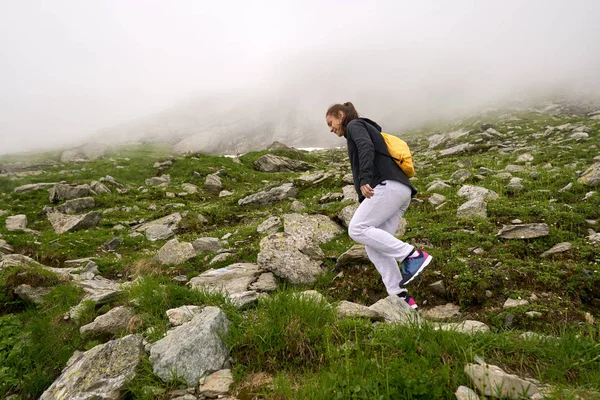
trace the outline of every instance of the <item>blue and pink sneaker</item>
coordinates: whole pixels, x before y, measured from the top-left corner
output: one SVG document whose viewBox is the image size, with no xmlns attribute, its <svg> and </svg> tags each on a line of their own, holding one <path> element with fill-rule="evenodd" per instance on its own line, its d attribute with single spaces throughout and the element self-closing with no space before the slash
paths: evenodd
<svg viewBox="0 0 600 400">
<path fill-rule="evenodd" d="M 429 265 L 432 260 L 432 256 L 422 250 L 415 250 L 412 255 L 406 258 L 402 263 L 401 271 L 402 275 L 402 279 L 399 286 L 403 287 L 413 281 L 417 276 L 421 274 L 424 269 Z"/>
<path fill-rule="evenodd" d="M 404 298 L 404 299 L 406 302 L 412 309 L 417 310 L 418 308 L 418 306 L 414 299 L 411 296 L 407 295 Z"/>
</svg>

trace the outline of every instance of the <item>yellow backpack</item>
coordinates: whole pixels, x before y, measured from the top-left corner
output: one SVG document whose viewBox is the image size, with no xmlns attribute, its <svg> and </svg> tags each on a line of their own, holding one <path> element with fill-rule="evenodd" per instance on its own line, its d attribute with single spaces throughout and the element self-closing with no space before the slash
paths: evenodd
<svg viewBox="0 0 600 400">
<path fill-rule="evenodd" d="M 407 176 L 409 179 L 415 175 L 411 152 L 406 142 L 398 137 L 388 134 L 381 132 L 384 139 L 389 153 L 391 157 L 395 162 Z"/>
</svg>

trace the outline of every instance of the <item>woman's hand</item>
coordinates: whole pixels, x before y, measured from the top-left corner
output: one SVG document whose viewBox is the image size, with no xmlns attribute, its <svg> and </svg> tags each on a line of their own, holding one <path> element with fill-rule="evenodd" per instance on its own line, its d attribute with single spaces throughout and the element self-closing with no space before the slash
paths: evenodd
<svg viewBox="0 0 600 400">
<path fill-rule="evenodd" d="M 365 198 L 370 198 L 373 196 L 374 192 L 374 191 L 369 184 L 365 184 L 360 187 L 361 192 Z"/>
</svg>

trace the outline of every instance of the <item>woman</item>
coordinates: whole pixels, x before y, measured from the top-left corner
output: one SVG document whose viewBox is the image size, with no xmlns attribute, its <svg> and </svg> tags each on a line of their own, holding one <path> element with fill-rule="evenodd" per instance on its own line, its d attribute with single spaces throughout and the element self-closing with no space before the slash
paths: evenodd
<svg viewBox="0 0 600 400">
<path fill-rule="evenodd" d="M 417 191 L 412 185 L 409 179 L 389 155 L 385 142 L 381 134 L 381 126 L 366 118 L 360 118 L 352 103 L 334 104 L 327 110 L 326 121 L 331 131 L 338 136 L 346 138 L 348 151 L 355 188 L 358 194 L 360 204 L 348 227 L 349 236 L 357 242 L 364 245 L 368 256 L 380 273 L 389 295 L 396 295 L 404 299 L 413 308 L 417 308 L 415 301 L 408 293 L 405 286 L 413 281 L 431 262 L 432 257 L 422 250 L 416 250 L 413 246 L 394 237 L 401 218 Z M 402 265 L 402 271 L 398 265 L 399 261 Z"/>
</svg>

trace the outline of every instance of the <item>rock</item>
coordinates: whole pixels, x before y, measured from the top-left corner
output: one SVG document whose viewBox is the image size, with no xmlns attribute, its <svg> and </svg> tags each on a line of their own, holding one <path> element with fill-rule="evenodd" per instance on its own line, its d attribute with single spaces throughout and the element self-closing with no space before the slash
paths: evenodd
<svg viewBox="0 0 600 400">
<path fill-rule="evenodd" d="M 472 173 L 466 169 L 459 169 L 452 174 L 450 179 L 461 183 L 463 182 L 472 176 Z"/>
<path fill-rule="evenodd" d="M 563 242 L 557 244 L 550 249 L 543 253 L 542 253 L 541 257 L 547 257 L 556 254 L 568 251 L 574 246 L 569 242 Z"/>
<path fill-rule="evenodd" d="M 455 317 L 460 315 L 460 306 L 450 303 L 445 304 L 447 305 L 433 307 L 433 308 L 422 311 L 423 316 L 429 319 L 434 320 L 441 320 Z"/>
<path fill-rule="evenodd" d="M 216 263 L 225 261 L 231 257 L 233 256 L 233 254 L 228 252 L 225 252 L 217 254 L 214 258 L 213 256 L 212 260 L 209 263 L 209 265 L 212 265 Z"/>
<path fill-rule="evenodd" d="M 197 186 L 189 183 L 185 183 L 182 185 L 182 189 L 187 193 L 192 194 L 198 193 L 198 189 L 199 190 Z"/>
<path fill-rule="evenodd" d="M 197 385 L 200 378 L 208 372 L 220 370 L 229 356 L 229 350 L 221 339 L 227 332 L 230 323 L 225 314 L 217 307 L 207 306 L 189 322 L 175 328 L 164 338 L 153 344 L 150 353 L 150 361 L 153 366 L 153 372 L 165 382 L 169 381 L 175 376 L 179 377 L 186 381 L 188 385 L 193 386 Z"/>
<path fill-rule="evenodd" d="M 83 154 L 87 160 L 93 160 L 98 159 L 104 157 L 107 147 L 105 144 L 97 143 L 90 143 L 83 146 L 81 150 Z"/>
<path fill-rule="evenodd" d="M 233 192 L 225 190 L 223 190 L 219 192 L 219 198 L 228 197 L 233 195 Z"/>
<path fill-rule="evenodd" d="M 473 145 L 469 143 L 464 143 L 466 144 L 460 144 L 456 146 L 440 151 L 439 157 L 443 157 L 452 156 L 466 153 L 471 150 L 474 146 Z"/>
<path fill-rule="evenodd" d="M 463 185 L 458 192 L 458 196 L 466 197 L 471 200 L 479 198 L 485 201 L 491 201 L 499 199 L 499 195 L 495 191 L 485 188 L 476 186 L 468 185 Z"/>
<path fill-rule="evenodd" d="M 522 306 L 528 305 L 530 301 L 524 300 L 523 300 L 508 298 L 505 302 L 503 306 L 504 309 L 512 308 Z"/>
<path fill-rule="evenodd" d="M 84 197 L 95 196 L 97 193 L 92 190 L 90 186 L 86 184 L 74 186 L 68 184 L 64 184 L 58 183 L 50 190 L 50 194 L 49 198 L 50 202 L 54 203 L 62 201 L 67 200 Z"/>
<path fill-rule="evenodd" d="M 408 220 L 404 218 L 401 218 L 397 229 L 394 235 L 395 236 L 398 238 L 399 238 L 403 237 L 406 233 L 406 232 L 408 225 Z"/>
<path fill-rule="evenodd" d="M 385 319 L 379 313 L 363 305 L 358 304 L 346 301 L 341 301 L 338 305 L 336 309 L 338 315 L 344 317 L 355 317 L 368 318 L 374 321 L 382 321 Z"/>
<path fill-rule="evenodd" d="M 81 152 L 74 150 L 65 150 L 61 155 L 61 162 L 70 162 L 80 160 L 84 160 L 84 156 Z"/>
<path fill-rule="evenodd" d="M 512 179 L 511 177 L 509 184 L 504 187 L 507 189 L 513 191 L 520 191 L 525 189 L 525 188 L 522 184 L 522 179 L 517 177 L 513 177 Z"/>
<path fill-rule="evenodd" d="M 224 395 L 229 392 L 229 390 L 234 381 L 232 374 L 230 369 L 224 369 L 216 372 L 206 377 L 200 385 L 198 389 L 200 395 L 205 396 L 209 398 L 216 398 L 220 396 Z"/>
<path fill-rule="evenodd" d="M 587 170 L 585 170 L 578 180 L 578 182 L 583 184 L 587 186 L 596 186 L 600 184 L 600 162 L 592 164 Z"/>
<path fill-rule="evenodd" d="M 298 178 L 301 183 L 304 184 L 316 184 L 322 182 L 327 179 L 333 176 L 333 174 L 328 172 L 322 171 L 315 171 L 317 172 L 311 173 L 307 172 L 303 174 Z"/>
<path fill-rule="evenodd" d="M 52 187 L 56 185 L 58 183 L 36 183 L 34 184 L 28 184 L 20 186 L 15 188 L 14 191 L 16 193 L 22 194 L 40 190 L 47 189 L 48 187 Z"/>
<path fill-rule="evenodd" d="M 13 247 L 4 240 L 2 239 L 0 239 L 0 255 L 3 254 L 10 254 L 14 252 L 14 251 Z"/>
<path fill-rule="evenodd" d="M 348 200 L 358 202 L 358 195 L 354 186 L 352 185 L 347 185 L 342 188 L 343 194 L 343 201 Z"/>
<path fill-rule="evenodd" d="M 342 193 L 328 193 L 320 198 L 319 203 L 328 203 L 332 202 L 341 201 L 343 200 L 344 196 Z"/>
<path fill-rule="evenodd" d="M 474 391 L 469 388 L 465 386 L 460 386 L 455 393 L 456 399 L 459 400 L 480 400 L 480 398 Z"/>
<path fill-rule="evenodd" d="M 116 181 L 112 176 L 108 175 L 100 179 L 100 182 L 105 182 L 114 186 L 118 188 L 123 189 L 125 188 L 125 186 Z M 110 192 L 110 190 L 107 191 Z"/>
<path fill-rule="evenodd" d="M 74 399 L 119 399 L 122 395 L 121 391 L 134 377 L 144 351 L 142 344 L 142 337 L 138 335 L 130 335 L 114 340 L 96 346 L 84 353 L 75 354 L 69 361 L 62 373 L 42 395 L 39 400 Z"/>
<path fill-rule="evenodd" d="M 394 296 L 389 296 L 377 302 L 368 308 L 378 313 L 384 318 L 386 322 L 396 322 L 404 324 L 415 322 L 420 323 L 420 317 L 404 300 L 397 296 L 393 295 Z"/>
<path fill-rule="evenodd" d="M 523 163 L 530 162 L 534 160 L 534 158 L 531 154 L 527 153 L 525 153 L 518 156 L 515 162 L 518 163 Z"/>
<path fill-rule="evenodd" d="M 439 181 L 436 181 L 432 183 L 427 189 L 428 192 L 439 190 L 443 190 L 446 189 L 451 188 L 451 186 L 443 182 Z"/>
<path fill-rule="evenodd" d="M 205 177 L 204 187 L 207 191 L 211 192 L 216 193 L 220 192 L 222 190 L 223 186 L 222 182 L 220 178 L 217 174 L 210 174 Z"/>
<path fill-rule="evenodd" d="M 266 205 L 271 204 L 275 202 L 295 197 L 298 192 L 298 190 L 294 187 L 292 183 L 287 183 L 277 187 L 273 188 L 268 191 L 263 191 L 247 196 L 243 198 L 238 201 L 238 205 L 247 205 L 251 204 L 260 205 Z"/>
<path fill-rule="evenodd" d="M 271 234 L 277 232 L 282 224 L 281 218 L 277 216 L 274 216 L 269 218 L 262 223 L 257 227 L 257 232 L 260 234 L 268 233 Z"/>
<path fill-rule="evenodd" d="M 504 169 L 505 172 L 514 173 L 521 173 L 525 171 L 525 169 L 523 166 L 519 165 L 507 165 Z"/>
<path fill-rule="evenodd" d="M 298 294 L 299 297 L 305 300 L 309 300 L 313 301 L 317 303 L 327 303 L 328 305 L 327 299 L 319 292 L 315 290 L 306 290 Z"/>
<path fill-rule="evenodd" d="M 461 205 L 458 209 L 456 214 L 457 218 L 470 220 L 478 218 L 484 219 L 487 218 L 487 205 L 485 201 L 481 198 L 474 198 Z"/>
<path fill-rule="evenodd" d="M 439 134 L 433 135 L 427 138 L 429 142 L 429 149 L 434 149 L 439 147 L 446 143 L 450 138 L 448 134 L 444 133 L 443 134 Z"/>
<path fill-rule="evenodd" d="M 161 186 L 161 185 L 165 186 L 169 185 L 171 181 L 170 179 L 170 175 L 162 175 L 159 177 L 152 177 L 148 179 L 145 180 L 145 184 L 149 186 Z"/>
<path fill-rule="evenodd" d="M 525 313 L 529 318 L 534 319 L 542 316 L 542 313 L 535 311 L 530 311 Z"/>
<path fill-rule="evenodd" d="M 355 244 L 348 250 L 341 255 L 337 260 L 336 265 L 336 269 L 340 268 L 344 268 L 352 265 L 361 264 L 370 264 L 371 262 L 367 254 L 364 246 L 359 244 Z"/>
<path fill-rule="evenodd" d="M 119 238 L 114 238 L 107 240 L 102 246 L 105 250 L 112 251 L 116 251 L 121 244 L 122 244 L 122 240 Z"/>
<path fill-rule="evenodd" d="M 91 189 L 96 193 L 98 194 L 103 193 L 111 193 L 111 191 L 108 187 L 101 183 L 97 181 L 92 181 L 90 184 Z"/>
<path fill-rule="evenodd" d="M 6 228 L 9 232 L 12 231 L 16 231 L 25 230 L 26 228 L 27 223 L 27 219 L 26 215 L 22 214 L 11 216 L 10 216 L 6 218 Z"/>
<path fill-rule="evenodd" d="M 246 292 L 251 283 L 255 281 L 257 276 L 261 273 L 259 266 L 251 263 L 240 263 L 230 265 L 226 267 L 218 269 L 210 269 L 191 279 L 188 283 L 192 289 L 201 290 L 205 290 L 211 292 L 224 292 L 231 295 L 232 294 Z"/>
<path fill-rule="evenodd" d="M 258 170 L 264 172 L 291 172 L 306 171 L 311 168 L 309 164 L 305 162 L 297 160 L 293 160 L 286 157 L 282 157 L 271 154 L 266 154 L 254 162 L 254 167 Z"/>
<path fill-rule="evenodd" d="M 290 214 L 283 215 L 284 232 L 294 235 L 312 237 L 317 243 L 324 243 L 330 240 L 339 234 L 343 232 L 342 228 L 328 217 L 324 215 Z"/>
<path fill-rule="evenodd" d="M 320 248 L 311 237 L 307 237 L 296 235 L 291 235 L 285 232 L 278 232 L 262 239 L 260 243 L 260 251 L 257 258 L 257 262 L 260 267 L 269 271 L 282 278 L 286 279 L 295 284 L 302 283 L 313 283 L 316 279 L 323 271 L 321 266 L 324 255 Z"/>
<path fill-rule="evenodd" d="M 446 197 L 440 194 L 436 193 L 434 193 L 428 200 L 431 205 L 435 207 L 439 206 L 440 205 L 446 201 Z"/>
<path fill-rule="evenodd" d="M 195 251 L 199 254 L 206 253 L 210 253 L 217 252 L 222 249 L 221 243 L 218 238 L 210 237 L 202 237 L 204 238 L 199 238 L 195 240 L 192 244 Z"/>
<path fill-rule="evenodd" d="M 30 302 L 36 304 L 43 304 L 45 296 L 49 294 L 53 289 L 49 287 L 32 287 L 27 284 L 22 284 L 15 288 L 14 292 L 18 297 L 27 302 Z"/>
<path fill-rule="evenodd" d="M 521 399 L 522 394 L 530 397 L 539 392 L 538 388 L 532 382 L 522 379 L 515 375 L 506 373 L 500 368 L 494 365 L 484 363 L 483 365 L 477 364 L 467 364 L 463 370 L 480 392 L 486 396 L 490 396 L 513 399 Z"/>
<path fill-rule="evenodd" d="M 170 237 L 174 235 L 174 233 L 168 226 L 164 225 L 152 225 L 145 230 L 146 238 L 151 242 L 168 239 Z"/>
<path fill-rule="evenodd" d="M 128 330 L 129 322 L 134 315 L 133 310 L 127 307 L 120 306 L 112 309 L 105 314 L 99 316 L 91 323 L 80 327 L 80 332 L 82 335 L 91 334 L 103 334 L 118 335 L 122 332 Z"/>
<path fill-rule="evenodd" d="M 275 291 L 277 288 L 277 283 L 275 277 L 272 273 L 262 273 L 256 281 L 248 287 L 251 290 L 265 292 Z"/>
<path fill-rule="evenodd" d="M 182 242 L 180 243 L 177 238 L 175 238 L 168 241 L 158 252 L 153 260 L 161 265 L 177 265 L 197 255 L 192 243 Z"/>
<path fill-rule="evenodd" d="M 233 305 L 240 309 L 245 307 L 250 304 L 256 302 L 261 295 L 267 295 L 263 293 L 261 294 L 255 291 L 245 291 L 243 292 L 237 293 L 230 295 L 230 300 L 232 301 Z"/>
<path fill-rule="evenodd" d="M 472 320 L 466 320 L 459 323 L 444 323 L 439 325 L 439 329 L 443 330 L 454 331 L 463 333 L 467 334 L 486 333 L 490 331 L 489 327 L 485 324 L 481 322 Z"/>
<path fill-rule="evenodd" d="M 272 150 L 282 150 L 297 151 L 297 149 L 290 147 L 283 143 L 278 141 L 274 141 L 274 142 L 267 146 L 266 149 L 271 151 Z"/>
<path fill-rule="evenodd" d="M 175 233 L 177 231 L 179 222 L 181 221 L 182 217 L 180 213 L 174 213 L 164 217 L 148 222 L 142 224 L 142 225 L 135 227 L 136 232 L 144 232 L 150 228 L 154 226 L 163 225 Z"/>
<path fill-rule="evenodd" d="M 298 212 L 303 210 L 307 208 L 306 207 L 304 204 L 297 200 L 294 200 L 291 205 L 290 207 L 290 211 L 294 212 Z"/>
<path fill-rule="evenodd" d="M 504 226 L 496 235 L 506 239 L 528 239 L 541 237 L 549 235 L 549 228 L 547 224 L 543 223 L 534 223 L 532 224 L 526 224 L 512 225 Z"/>
<path fill-rule="evenodd" d="M 57 212 L 65 214 L 75 214 L 84 212 L 89 209 L 93 208 L 95 205 L 95 200 L 91 197 L 82 197 L 84 198 L 79 198 L 68 200 L 63 204 L 56 207 L 46 209 L 46 212 Z"/>
<path fill-rule="evenodd" d="M 99 212 L 92 212 L 81 215 L 69 215 L 56 212 L 47 213 L 47 217 L 56 234 L 63 234 L 63 233 L 89 229 L 96 227 L 103 215 Z"/>
<path fill-rule="evenodd" d="M 434 291 L 438 294 L 444 296 L 446 295 L 446 288 L 444 283 L 443 280 L 439 280 L 429 285 L 428 286 Z"/>
<path fill-rule="evenodd" d="M 354 204 L 356 205 L 350 205 L 345 207 L 339 212 L 337 216 L 342 222 L 346 228 L 347 228 L 354 214 L 358 208 L 359 204 Z"/>
<path fill-rule="evenodd" d="M 551 339 L 552 337 L 544 335 L 539 334 L 534 332 L 525 332 L 518 336 L 522 340 L 544 340 Z"/>
<path fill-rule="evenodd" d="M 203 308 L 199 306 L 193 305 L 185 305 L 174 309 L 170 309 L 166 311 L 167 316 L 171 325 L 174 326 L 178 326 L 182 325 L 187 322 L 191 321 L 194 317 L 202 312 Z"/>
</svg>

